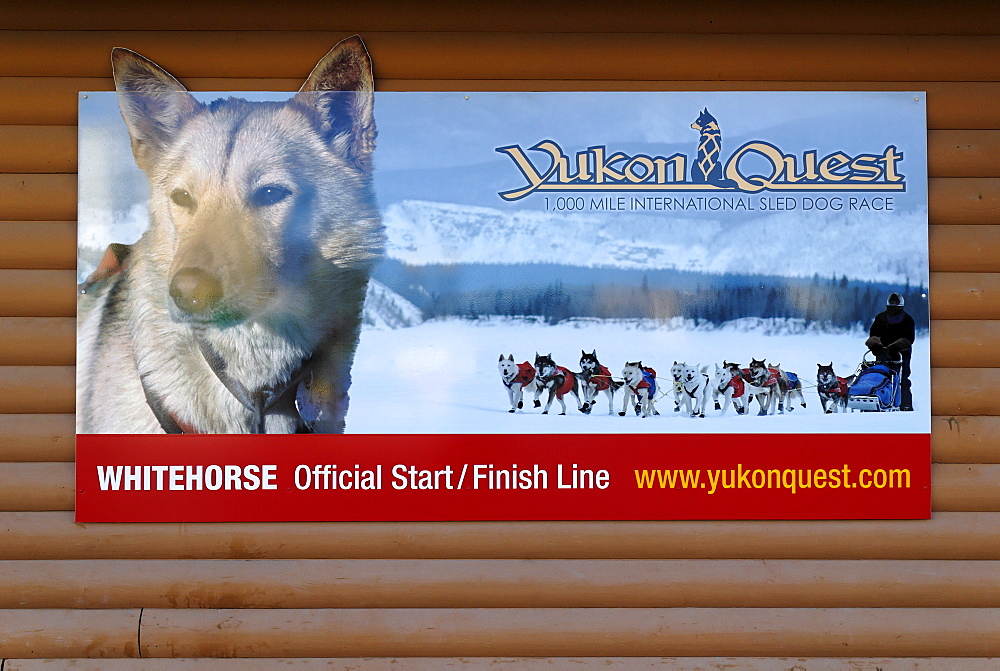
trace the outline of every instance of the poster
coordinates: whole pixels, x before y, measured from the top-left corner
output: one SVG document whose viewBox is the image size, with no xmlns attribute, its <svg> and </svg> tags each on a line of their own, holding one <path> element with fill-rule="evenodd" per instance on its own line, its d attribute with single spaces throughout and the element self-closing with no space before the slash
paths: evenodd
<svg viewBox="0 0 1000 671">
<path fill-rule="evenodd" d="M 158 401 L 135 393 L 124 413 L 147 414 L 142 428 L 108 431 L 79 426 L 77 518 L 81 521 L 728 519 L 926 518 L 930 513 L 930 411 L 925 94 L 921 93 L 746 92 L 631 93 L 376 93 L 374 105 L 378 136 L 372 184 L 384 238 L 367 287 L 341 435 L 246 435 L 274 419 L 250 418 L 236 431 L 204 431 L 177 418 L 182 435 L 163 435 L 144 407 Z M 136 163 L 115 93 L 84 93 L 80 101 L 80 286 L 105 273 L 109 244 L 133 244 L 150 226 L 150 184 Z M 847 390 L 877 357 L 866 347 L 873 321 L 894 293 L 913 322 L 913 346 L 889 352 L 907 364 L 892 364 L 880 391 Z M 253 397 L 256 388 L 219 374 L 212 349 L 184 382 Z M 279 390 L 307 420 L 318 392 L 298 377 Z M 231 198 L 296 199 L 299 188 L 258 181 Z M 235 97 L 255 102 L 288 100 L 292 93 L 194 93 L 200 104 Z M 310 264 L 278 255 L 276 281 L 300 283 Z M 78 367 L 79 403 L 99 406 L 92 367 Z M 166 281 L 154 290 L 200 307 L 204 281 L 185 291 Z M 238 217 L 229 234 L 206 238 L 220 250 L 244 245 L 245 220 Z M 192 212 L 197 195 L 173 187 L 170 206 Z M 229 328 L 231 317 L 220 314 L 196 323 L 193 331 Z M 102 300 L 113 273 L 81 296 L 81 304 Z M 140 341 L 109 356 L 143 363 Z M 294 247 L 296 231 L 282 229 L 274 244 Z M 103 337 L 81 327 L 80 350 Z M 364 246 L 376 255 L 370 216 Z M 749 382 L 753 361 L 760 362 L 757 386 Z M 217 170 L 212 189 L 229 179 Z M 818 378 L 832 368 L 832 387 Z"/>
</svg>

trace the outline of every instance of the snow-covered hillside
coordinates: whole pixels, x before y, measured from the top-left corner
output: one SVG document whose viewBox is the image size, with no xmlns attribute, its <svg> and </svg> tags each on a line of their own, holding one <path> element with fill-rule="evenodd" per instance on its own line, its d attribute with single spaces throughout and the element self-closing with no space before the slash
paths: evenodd
<svg viewBox="0 0 1000 671">
<path fill-rule="evenodd" d="M 849 279 L 920 284 L 926 276 L 926 216 L 925 212 L 886 214 L 854 212 L 804 212 L 714 220 L 667 213 L 658 216 L 629 213 L 557 213 L 528 210 L 505 211 L 483 207 L 409 200 L 389 205 L 383 214 L 389 241 L 389 256 L 411 265 L 463 263 L 552 263 L 588 267 L 612 267 L 637 270 L 672 269 L 687 271 L 808 277 L 818 274 L 825 277 L 846 275 Z"/>
<path fill-rule="evenodd" d="M 420 323 L 423 319 L 421 310 L 401 296 L 373 278 L 369 282 L 364 306 L 363 321 L 365 328 L 385 328 L 394 329 L 414 326 Z"/>
</svg>

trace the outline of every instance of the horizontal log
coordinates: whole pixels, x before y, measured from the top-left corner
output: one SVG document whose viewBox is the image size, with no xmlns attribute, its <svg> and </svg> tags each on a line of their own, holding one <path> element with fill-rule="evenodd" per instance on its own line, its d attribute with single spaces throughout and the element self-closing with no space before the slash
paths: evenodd
<svg viewBox="0 0 1000 671">
<path fill-rule="evenodd" d="M 115 657 L 138 657 L 138 632 L 140 620 L 139 609 L 90 611 L 70 610 L 25 610 L 0 610 L 0 658 L 88 657 L 92 658 Z"/>
<path fill-rule="evenodd" d="M 19 220 L 56 221 L 75 220 L 77 215 L 77 180 L 75 174 L 0 174 L 0 220 Z"/>
<path fill-rule="evenodd" d="M 1000 132 L 981 130 L 942 130 L 928 132 L 928 174 L 933 177 L 991 177 L 1000 176 Z"/>
<path fill-rule="evenodd" d="M 312 30 L 318 25 L 342 26 L 351 31 L 438 31 L 461 32 L 484 30 L 500 32 L 538 30 L 549 32 L 591 32 L 597 25 L 606 33 L 630 33 L 640 31 L 682 33 L 835 33 L 904 34 L 912 33 L 987 34 L 1000 32 L 994 6 L 988 2 L 964 2 L 960 13 L 936 3 L 920 3 L 918 12 L 913 2 L 881 2 L 877 6 L 855 0 L 838 3 L 836 12 L 806 3 L 782 1 L 714 2 L 712 12 L 692 12 L 661 3 L 633 2 L 609 12 L 599 3 L 559 0 L 541 5 L 525 0 L 508 1 L 502 7 L 486 4 L 471 6 L 458 0 L 437 1 L 431 6 L 416 7 L 410 2 L 381 0 L 361 6 L 312 0 L 297 3 L 295 12 L 277 0 L 244 1 L 239 13 L 189 0 L 178 0 L 165 7 L 115 3 L 114 11 L 90 11 L 71 1 L 47 3 L 45 13 L 14 4 L 5 14 L 5 28 L 23 30 L 217 30 Z"/>
<path fill-rule="evenodd" d="M 29 221 L 0 221 L 0 268 L 9 269 L 70 269 L 76 267 L 76 239 L 77 225 L 76 221 L 53 222 Z"/>
<path fill-rule="evenodd" d="M 0 415 L 0 462 L 57 462 L 74 460 L 75 417 L 70 414 L 18 415 Z M 938 416 L 932 418 L 932 454 L 934 463 L 1000 463 L 1000 416 Z"/>
<path fill-rule="evenodd" d="M 76 267 L 76 222 L 0 221 L 0 268 L 16 269 L 25 268 L 67 269 Z M 932 271 L 947 272 L 981 272 L 1000 271 L 1000 262 L 995 251 L 1000 244 L 1000 225 L 956 225 L 936 224 L 929 227 L 930 265 Z"/>
<path fill-rule="evenodd" d="M 1000 388 L 1000 368 L 933 368 L 932 373 L 932 392 L 931 397 L 932 413 L 939 415 L 985 415 L 997 412 L 998 406 L 993 395 L 993 390 Z"/>
<path fill-rule="evenodd" d="M 1000 465 L 996 464 L 985 465 L 975 464 L 935 464 L 932 469 L 932 510 L 937 511 L 1000 511 Z M 56 494 L 52 493 L 53 503 L 56 504 Z M 58 500 L 65 506 L 65 500 Z"/>
<path fill-rule="evenodd" d="M 0 317 L 0 366 L 47 365 L 71 365 L 75 364 L 76 320 L 71 317 Z M 936 367 L 1000 367 L 1000 320 L 933 320 L 931 324 L 931 364 Z"/>
<path fill-rule="evenodd" d="M 972 320 L 1000 318 L 1000 273 L 951 273 L 931 272 L 930 277 L 930 314 L 934 320 Z"/>
<path fill-rule="evenodd" d="M 144 609 L 141 626 L 140 651 L 141 657 L 338 656 L 645 655 L 694 655 L 709 652 L 718 655 L 781 655 L 928 656 L 951 655 L 982 656 L 1000 655 L 1000 609 L 779 609 L 757 608 L 732 609 L 698 608 L 652 609 L 506 609 L 206 610 Z"/>
<path fill-rule="evenodd" d="M 942 178 L 929 179 L 928 186 L 928 216 L 931 223 L 942 224 L 1000 224 L 1000 179 L 980 178 Z"/>
<path fill-rule="evenodd" d="M 0 127 L 0 144 L 6 148 L 0 156 L 0 173 L 77 173 L 77 126 L 9 125 Z M 928 134 L 928 174 L 932 177 L 1000 177 L 1000 130 L 931 130 Z"/>
<path fill-rule="evenodd" d="M 75 495 L 75 465 L 71 462 L 41 462 L 7 463 L 0 462 L 0 510 L 23 511 L 35 510 L 40 511 L 66 511 L 74 509 Z"/>
<path fill-rule="evenodd" d="M 946 368 L 1000 367 L 1000 321 L 980 320 L 931 320 L 931 366 Z"/>
<path fill-rule="evenodd" d="M 0 317 L 0 365 L 75 365 L 76 321 L 74 317 Z"/>
<path fill-rule="evenodd" d="M 77 128 L 73 126 L 52 126 L 0 125 L 0 146 L 5 147 L 0 157 L 0 173 L 75 173 L 77 169 Z"/>
<path fill-rule="evenodd" d="M 249 659 L 196 658 L 178 659 L 169 658 L 143 659 L 143 668 L 155 671 L 269 670 L 293 666 L 298 671 L 311 671 L 317 669 L 350 669 L 354 671 L 382 670 L 399 666 L 419 671 L 498 669 L 519 668 L 528 670 L 561 668 L 584 669 L 681 669 L 687 671 L 785 671 L 805 667 L 812 671 L 843 671 L 847 669 L 862 671 L 933 671 L 941 669 L 952 671 L 994 671 L 998 660 L 951 657 L 918 658 L 852 657 L 837 658 L 795 657 L 525 657 L 464 657 L 439 657 L 293 658 Z M 125 659 L 106 659 L 98 661 L 85 659 L 7 659 L 4 671 L 51 671 L 53 663 L 77 671 L 114 671 L 135 669 L 135 663 Z"/>
<path fill-rule="evenodd" d="M 0 269 L 0 316 L 31 316 L 36 317 L 75 316 L 76 312 L 77 293 L 76 274 L 75 270 L 54 270 L 20 269 L 12 270 Z"/>
<path fill-rule="evenodd" d="M 0 559 L 553 559 L 935 559 L 1000 560 L 1000 513 L 935 513 L 930 520 L 909 521 L 605 522 L 511 522 L 299 523 L 76 524 L 70 512 L 0 512 Z"/>
<path fill-rule="evenodd" d="M 75 416 L 71 414 L 0 414 L 0 462 L 62 462 L 73 461 L 75 457 Z"/>
<path fill-rule="evenodd" d="M 932 459 L 934 463 L 1000 463 L 1000 417 L 994 416 L 932 416 L 931 429 Z"/>
<path fill-rule="evenodd" d="M 0 462 L 0 511 L 74 511 L 75 473 L 74 464 L 62 462 L 42 463 L 37 462 L 11 463 Z M 939 511 L 1000 512 L 1000 464 L 936 464 L 932 470 L 932 510 Z"/>
<path fill-rule="evenodd" d="M 841 82 L 783 81 L 625 80 L 494 79 L 450 80 L 441 78 L 411 80 L 380 78 L 375 82 L 377 91 L 705 91 L 761 90 L 802 91 L 822 90 L 927 91 L 927 120 L 929 129 L 1000 129 L 1000 82 L 951 82 L 917 81 L 878 82 L 864 81 Z M 114 91 L 111 77 L 61 77 L 0 77 L 0 124 L 34 125 L 39 124 L 68 125 L 77 124 L 79 91 Z M 192 91 L 295 91 L 302 84 L 298 78 L 202 78 L 181 76 L 181 81 Z"/>
<path fill-rule="evenodd" d="M 858 79 L 887 82 L 920 79 L 935 81 L 996 81 L 995 55 L 1000 48 L 1000 35 L 929 35 L 683 34 L 631 33 L 624 41 L 621 36 L 603 33 L 377 32 L 367 30 L 363 36 L 380 77 L 406 79 L 434 77 L 458 79 L 615 79 L 623 74 L 622 58 L 607 58 L 626 49 L 644 56 L 628 61 L 628 76 L 635 79 L 698 79 L 708 73 L 724 73 L 729 80 L 790 80 L 836 82 Z M 347 31 L 220 31 L 207 36 L 198 30 L 154 31 L 8 31 L 5 35 L 6 48 L 0 54 L 0 76 L 108 76 L 111 48 L 126 45 L 180 76 L 213 77 L 306 77 L 312 67 L 336 42 L 353 34 Z M 788 54 L 809 54 L 809 58 L 789 58 Z"/>
<path fill-rule="evenodd" d="M 0 370 L 0 414 L 43 413 L 71 413 L 75 411 L 75 366 L 2 366 Z"/>
<path fill-rule="evenodd" d="M 1000 247 L 1000 225 L 939 225 L 929 226 L 929 261 L 931 271 L 944 272 L 992 272 L 1000 271 L 1000 262 L 995 251 Z"/>
<path fill-rule="evenodd" d="M 377 671 L 404 666 L 408 670 L 423 671 L 497 669 L 521 668 L 526 670 L 562 668 L 584 669 L 683 669 L 687 671 L 784 671 L 804 669 L 811 671 L 941 671 L 995 671 L 999 660 L 994 658 L 936 657 L 929 658 L 843 657 L 617 657 L 462 657 L 409 657 L 403 658 L 373 657 L 234 659 L 212 658 L 144 658 L 142 667 L 151 671 L 250 671 L 292 667 L 297 671 L 330 670 Z M 133 671 L 136 662 L 125 659 L 7 659 L 3 671 L 51 671 L 54 665 L 76 671 Z"/>
<path fill-rule="evenodd" d="M 25 658 L 64 657 L 137 657 L 155 657 L 207 657 L 488 656 L 697 655 L 709 650 L 718 655 L 869 656 L 988 656 L 1000 654 L 1000 641 L 993 635 L 1000 624 L 999 609 L 853 609 L 693 608 L 653 609 L 600 608 L 594 609 L 365 609 L 204 610 L 156 609 L 135 609 L 94 611 L 19 609 L 0 612 L 5 637 L 0 640 L 0 656 Z"/>
<path fill-rule="evenodd" d="M 74 411 L 75 369 L 70 366 L 0 366 L 0 414 L 40 413 L 69 413 Z M 993 390 L 1000 387 L 1000 368 L 933 368 L 932 373 L 933 380 L 932 395 L 932 413 L 939 415 L 986 415 L 997 412 L 997 406 L 993 397 Z"/>
<path fill-rule="evenodd" d="M 21 414 L 11 415 L 0 415 L 0 462 L 60 462 L 73 461 L 75 456 L 75 417 L 71 414 L 49 414 L 43 415 Z"/>
<path fill-rule="evenodd" d="M 197 608 L 640 608 L 695 607 L 860 608 L 877 607 L 910 608 L 926 607 L 991 608 L 1000 600 L 1000 561 L 624 560 L 105 560 L 75 560 L 67 561 L 0 561 L 0 608 L 58 609 Z"/>
</svg>

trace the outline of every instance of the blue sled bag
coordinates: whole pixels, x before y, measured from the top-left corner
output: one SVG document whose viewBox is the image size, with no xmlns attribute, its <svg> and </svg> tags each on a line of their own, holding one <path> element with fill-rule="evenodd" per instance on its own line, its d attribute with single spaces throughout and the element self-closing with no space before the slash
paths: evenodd
<svg viewBox="0 0 1000 671">
<path fill-rule="evenodd" d="M 848 405 L 853 409 L 873 411 L 885 411 L 898 409 L 900 400 L 899 372 L 891 367 L 883 364 L 876 364 L 867 367 L 849 388 L 848 395 Z"/>
</svg>

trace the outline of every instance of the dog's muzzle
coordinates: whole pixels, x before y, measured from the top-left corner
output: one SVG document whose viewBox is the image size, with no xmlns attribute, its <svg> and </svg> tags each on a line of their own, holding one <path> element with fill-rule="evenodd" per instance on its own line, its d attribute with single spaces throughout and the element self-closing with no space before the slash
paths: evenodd
<svg viewBox="0 0 1000 671">
<path fill-rule="evenodd" d="M 222 302 L 223 292 L 221 283 L 216 277 L 205 271 L 197 268 L 184 268 L 175 273 L 169 287 L 169 293 L 176 306 L 188 315 L 197 316 L 207 316 Z"/>
</svg>

